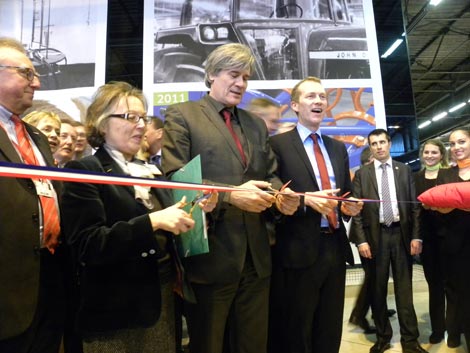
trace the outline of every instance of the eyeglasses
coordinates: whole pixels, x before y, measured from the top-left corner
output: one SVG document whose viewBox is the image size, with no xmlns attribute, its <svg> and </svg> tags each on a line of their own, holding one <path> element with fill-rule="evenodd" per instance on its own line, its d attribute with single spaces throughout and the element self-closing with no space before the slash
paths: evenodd
<svg viewBox="0 0 470 353">
<path fill-rule="evenodd" d="M 136 124 L 142 119 L 144 123 L 149 124 L 152 120 L 155 117 L 151 116 L 141 116 L 137 114 L 133 113 L 125 113 L 121 114 L 111 114 L 105 117 L 108 118 L 112 117 L 124 119 Z"/>
<path fill-rule="evenodd" d="M 33 81 L 35 77 L 39 78 L 39 74 L 34 70 L 30 68 L 26 67 L 16 66 L 4 65 L 0 65 L 0 68 L 6 68 L 15 69 L 20 75 L 24 77 L 30 82 L 32 82 Z"/>
</svg>

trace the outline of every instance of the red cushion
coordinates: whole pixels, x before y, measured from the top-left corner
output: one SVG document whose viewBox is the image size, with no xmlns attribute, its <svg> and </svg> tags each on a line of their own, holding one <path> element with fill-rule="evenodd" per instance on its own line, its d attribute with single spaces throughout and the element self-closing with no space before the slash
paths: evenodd
<svg viewBox="0 0 470 353">
<path fill-rule="evenodd" d="M 427 190 L 418 196 L 418 200 L 424 204 L 431 207 L 448 208 L 457 208 L 466 209 L 470 208 L 470 183 L 452 183 L 440 185 Z"/>
</svg>

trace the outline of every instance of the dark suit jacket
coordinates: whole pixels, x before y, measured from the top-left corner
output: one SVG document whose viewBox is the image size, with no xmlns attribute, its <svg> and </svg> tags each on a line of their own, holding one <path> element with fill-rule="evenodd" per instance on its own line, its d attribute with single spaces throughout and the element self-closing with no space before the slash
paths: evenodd
<svg viewBox="0 0 470 353">
<path fill-rule="evenodd" d="M 30 325 L 36 310 L 39 284 L 40 262 L 39 256 L 40 240 L 39 222 L 40 216 L 39 200 L 32 180 L 0 177 L 1 210 L 0 215 L 0 340 L 16 336 L 24 332 Z M 4 129 L 0 127 L 0 161 L 10 163 L 22 163 L 22 162 Z M 47 138 L 35 128 L 25 123 L 27 131 L 50 167 L 54 164 Z M 53 183 L 56 191 L 60 193 L 60 183 Z"/>
<path fill-rule="evenodd" d="M 293 216 L 285 217 L 284 221 L 277 226 L 276 239 L 276 254 L 279 254 L 280 265 L 287 268 L 301 268 L 313 265 L 317 259 L 320 239 L 321 215 L 309 207 L 305 207 L 302 200 L 300 207 Z M 298 192 L 319 191 L 314 171 L 296 128 L 288 132 L 271 137 L 270 142 L 278 160 L 280 177 L 283 182 L 292 181 L 288 187 Z M 351 190 L 351 183 L 349 171 L 349 158 L 344 144 L 327 136 L 322 135 L 323 140 L 332 164 L 336 181 L 336 187 L 341 189 L 340 195 Z M 340 219 L 340 234 L 344 260 L 351 264 L 355 263 L 353 257 L 344 226 Z M 338 206 L 340 218 L 341 213 Z"/>
<path fill-rule="evenodd" d="M 400 227 L 404 247 L 409 253 L 410 249 L 410 244 L 412 239 L 420 239 L 419 216 L 419 205 L 416 201 L 414 179 L 412 175 L 411 170 L 408 166 L 400 162 L 392 161 L 392 165 L 398 201 L 405 201 L 403 202 L 398 202 L 400 221 Z M 357 245 L 367 242 L 371 248 L 373 257 L 377 254 L 378 243 L 381 232 L 379 220 L 379 210 L 380 204 L 377 202 L 365 202 L 361 214 L 353 218 L 352 226 L 356 235 L 355 241 Z M 353 195 L 358 198 L 362 198 L 379 200 L 379 193 L 374 166 L 374 162 L 359 169 L 356 173 L 353 182 Z"/>
<path fill-rule="evenodd" d="M 161 304 L 158 259 L 162 254 L 148 216 L 148 210 L 140 203 L 135 200 L 133 187 L 127 186 L 80 183 L 65 183 L 62 201 L 62 218 L 64 239 L 71 245 L 78 268 L 80 295 L 80 302 L 78 312 L 78 326 L 85 335 L 124 328 L 147 327 L 153 325 L 159 317 Z M 66 167 L 94 172 L 124 175 L 122 170 L 102 147 L 94 156 L 86 157 L 82 160 L 69 162 Z M 172 204 L 169 192 L 164 189 L 152 189 L 164 208 Z"/>
<path fill-rule="evenodd" d="M 222 117 L 210 103 L 207 97 L 195 102 L 187 102 L 170 106 L 166 111 L 162 153 L 163 169 L 167 175 L 176 171 L 197 155 L 201 155 L 202 175 L 206 182 L 223 184 L 238 185 L 250 180 L 263 180 L 272 182 L 274 187 L 280 187 L 280 181 L 274 174 L 277 167 L 275 157 L 268 143 L 268 133 L 264 122 L 260 119 L 252 117 L 248 112 L 238 108 L 238 116 L 248 148 L 245 152 L 248 166 L 244 167 L 241 157 L 232 136 L 225 125 Z M 223 201 L 224 194 L 220 193 L 218 207 L 208 215 L 209 225 L 209 253 L 184 259 L 189 279 L 194 282 L 203 283 L 227 283 L 237 281 L 240 277 L 248 247 L 251 251 L 255 269 L 260 277 L 270 276 L 271 270 L 270 247 L 265 222 L 262 214 L 245 212 Z"/>
</svg>

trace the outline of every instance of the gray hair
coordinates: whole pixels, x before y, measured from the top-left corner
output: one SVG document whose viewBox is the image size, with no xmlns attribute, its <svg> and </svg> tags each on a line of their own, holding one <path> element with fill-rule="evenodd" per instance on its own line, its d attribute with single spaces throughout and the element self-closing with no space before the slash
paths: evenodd
<svg viewBox="0 0 470 353">
<path fill-rule="evenodd" d="M 210 89 L 212 82 L 209 77 L 211 75 L 215 75 L 224 70 L 231 69 L 248 70 L 251 74 L 254 70 L 255 59 L 249 47 L 245 45 L 237 43 L 230 43 L 218 47 L 208 55 L 205 68 L 205 85 Z"/>
</svg>

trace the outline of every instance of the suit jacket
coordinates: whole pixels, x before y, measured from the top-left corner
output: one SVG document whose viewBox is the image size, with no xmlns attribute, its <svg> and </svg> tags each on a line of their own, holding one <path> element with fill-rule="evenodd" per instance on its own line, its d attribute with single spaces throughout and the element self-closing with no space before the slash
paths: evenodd
<svg viewBox="0 0 470 353">
<path fill-rule="evenodd" d="M 421 239 L 419 223 L 419 205 L 416 201 L 415 186 L 411 170 L 407 165 L 396 161 L 392 161 L 392 166 L 397 196 L 399 212 L 401 234 L 404 247 L 409 253 L 411 240 L 416 239 Z M 376 202 L 365 202 L 361 214 L 353 218 L 352 228 L 354 227 L 356 245 L 367 242 L 371 248 L 373 256 L 376 256 L 378 247 L 379 238 L 381 234 L 381 227 L 379 217 L 379 211 L 380 203 Z M 374 162 L 359 169 L 356 173 L 353 182 L 353 195 L 358 198 L 362 198 L 379 200 L 379 193 L 374 166 Z"/>
<path fill-rule="evenodd" d="M 80 183 L 65 183 L 62 201 L 62 217 L 64 238 L 72 247 L 78 270 L 80 293 L 78 313 L 78 326 L 85 336 L 100 332 L 126 328 L 147 327 L 153 325 L 159 317 L 161 305 L 158 259 L 162 254 L 148 216 L 148 209 L 135 200 L 134 188 L 129 186 Z M 126 175 L 104 148 L 100 148 L 96 153 L 81 160 L 69 162 L 65 167 L 101 173 Z M 164 189 L 151 189 L 164 208 L 172 203 L 169 192 Z"/>
<path fill-rule="evenodd" d="M 313 265 L 319 255 L 319 244 L 321 236 L 320 232 L 321 222 L 321 214 L 308 207 L 305 207 L 302 199 L 301 205 L 294 215 L 287 217 L 277 226 L 276 237 L 276 260 L 280 261 L 281 266 L 288 268 L 301 268 Z M 298 192 L 317 191 L 321 190 L 316 180 L 314 171 L 300 137 L 297 128 L 285 133 L 273 136 L 270 141 L 272 148 L 277 156 L 279 168 L 279 176 L 283 182 L 292 181 L 289 187 Z M 349 168 L 349 158 L 344 144 L 327 136 L 321 135 L 331 161 L 336 181 L 336 187 L 340 189 L 340 194 L 351 191 L 351 184 Z M 354 263 L 353 257 L 344 226 L 340 219 L 341 215 L 340 207 L 338 207 L 340 229 L 337 234 L 340 238 L 341 248 L 344 258 L 350 264 Z"/>
<path fill-rule="evenodd" d="M 261 119 L 255 118 L 242 109 L 238 109 L 238 116 L 248 149 L 244 151 L 247 159 L 247 164 L 245 168 L 233 138 L 220 115 L 206 96 L 197 102 L 192 101 L 169 106 L 166 112 L 162 153 L 163 169 L 167 175 L 176 171 L 197 155 L 201 155 L 202 175 L 207 183 L 238 185 L 250 180 L 265 180 L 273 183 L 273 187 L 280 187 L 280 180 L 274 175 L 277 168 L 275 157 L 268 143 L 268 134 L 265 124 Z M 208 214 L 208 225 L 209 253 L 184 259 L 189 279 L 194 282 L 203 283 L 226 283 L 238 281 L 244 265 L 245 257 L 249 247 L 257 274 L 261 277 L 269 276 L 271 272 L 270 248 L 265 221 L 262 214 L 246 212 L 224 201 L 224 193 L 220 193 L 217 209 Z"/>
<path fill-rule="evenodd" d="M 39 286 L 40 260 L 40 210 L 39 201 L 33 181 L 29 179 L 20 179 L 0 177 L 0 194 L 2 195 L 0 217 L 0 340 L 16 336 L 24 332 L 30 325 L 36 311 Z M 48 165 L 53 167 L 53 160 L 47 138 L 38 130 L 29 124 L 25 124 L 26 129 Z M 0 127 L 0 161 L 8 163 L 23 163 L 3 128 Z M 56 192 L 60 193 L 60 183 L 53 182 Z"/>
</svg>

